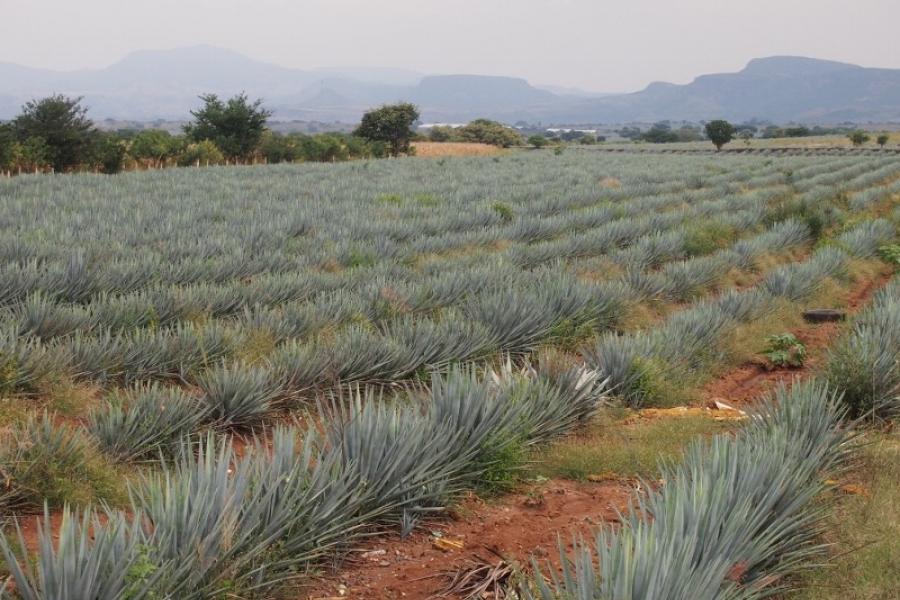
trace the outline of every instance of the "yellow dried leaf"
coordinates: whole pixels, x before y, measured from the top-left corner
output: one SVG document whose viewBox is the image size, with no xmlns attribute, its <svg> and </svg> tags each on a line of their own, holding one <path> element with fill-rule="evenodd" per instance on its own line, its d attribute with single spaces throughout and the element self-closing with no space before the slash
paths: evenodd
<svg viewBox="0 0 900 600">
<path fill-rule="evenodd" d="M 445 538 L 435 538 L 433 541 L 433 547 L 442 551 L 455 551 L 462 550 L 464 547 L 464 543 L 460 540 L 452 540 Z"/>
</svg>

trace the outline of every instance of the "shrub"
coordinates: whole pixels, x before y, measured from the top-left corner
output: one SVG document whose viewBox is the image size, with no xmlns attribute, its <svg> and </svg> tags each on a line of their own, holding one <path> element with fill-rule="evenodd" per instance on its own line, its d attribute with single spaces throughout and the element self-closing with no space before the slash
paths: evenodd
<svg viewBox="0 0 900 600">
<path fill-rule="evenodd" d="M 764 354 L 769 361 L 776 367 L 789 367 L 798 368 L 803 366 L 806 355 L 806 346 L 801 342 L 791 333 L 783 333 L 767 337 L 767 344 Z"/>
<path fill-rule="evenodd" d="M 115 495 L 115 480 L 108 467 L 82 432 L 67 425 L 54 422 L 53 414 L 45 413 L 41 417 L 31 413 L 25 421 L 12 427 L 0 442 L 0 475 L 4 478 L 3 491 L 0 495 L 0 506 L 8 510 L 28 509 L 35 510 L 44 506 L 61 507 L 67 503 L 86 503 L 96 498 L 112 499 Z"/>
</svg>

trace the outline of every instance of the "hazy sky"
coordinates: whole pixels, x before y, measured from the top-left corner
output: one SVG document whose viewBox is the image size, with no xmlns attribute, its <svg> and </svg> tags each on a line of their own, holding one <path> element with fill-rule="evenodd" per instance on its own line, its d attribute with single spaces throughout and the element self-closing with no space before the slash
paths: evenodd
<svg viewBox="0 0 900 600">
<path fill-rule="evenodd" d="M 301 68 L 340 66 L 382 66 L 412 69 L 428 73 L 472 73 L 523 76 L 533 83 L 575 86 L 598 91 L 632 91 L 654 80 L 687 82 L 697 74 L 738 70 L 752 57 L 791 54 L 841 60 L 871 66 L 900 68 L 900 0 L 241 0 L 0 0 L 0 61 L 60 69 L 107 66 L 133 50 L 209 44 L 230 48 L 258 59 Z"/>
</svg>

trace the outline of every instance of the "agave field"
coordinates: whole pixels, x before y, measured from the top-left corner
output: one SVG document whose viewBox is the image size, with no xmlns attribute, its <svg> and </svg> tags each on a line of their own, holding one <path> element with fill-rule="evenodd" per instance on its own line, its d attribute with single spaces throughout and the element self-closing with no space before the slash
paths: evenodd
<svg viewBox="0 0 900 600">
<path fill-rule="evenodd" d="M 0 544 L 7 584 L 0 597 L 35 599 L 296 598 L 296 586 L 365 536 L 412 533 L 464 492 L 506 481 L 515 457 L 574 432 L 610 405 L 635 408 L 673 404 L 733 358 L 736 333 L 802 309 L 835 287 L 852 285 L 857 269 L 887 269 L 877 258 L 895 241 L 900 214 L 900 161 L 895 156 L 642 154 L 573 151 L 564 153 L 522 152 L 489 157 L 383 160 L 341 164 L 178 169 L 113 176 L 24 176 L 0 182 L 0 512 L 6 526 Z M 520 598 L 755 598 L 770 595 L 787 573 L 814 554 L 821 474 L 846 469 L 854 435 L 843 428 L 847 416 L 890 419 L 898 413 L 899 286 L 887 285 L 832 349 L 822 380 L 777 390 L 740 434 L 697 444 L 662 476 L 675 484 L 639 498 L 626 527 L 579 546 L 562 575 L 542 577 L 537 564 Z"/>
</svg>

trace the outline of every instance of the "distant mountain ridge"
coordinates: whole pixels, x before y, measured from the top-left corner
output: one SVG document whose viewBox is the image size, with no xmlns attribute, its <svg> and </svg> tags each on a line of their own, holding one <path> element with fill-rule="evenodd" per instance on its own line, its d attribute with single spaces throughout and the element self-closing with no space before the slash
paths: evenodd
<svg viewBox="0 0 900 600">
<path fill-rule="evenodd" d="M 278 119 L 355 122 L 367 108 L 383 103 L 403 100 L 418 103 L 425 121 L 455 122 L 480 117 L 550 123 L 614 123 L 723 118 L 740 121 L 754 118 L 779 122 L 834 123 L 844 121 L 900 121 L 900 69 L 876 69 L 826 60 L 787 56 L 753 59 L 741 72 L 704 75 L 685 85 L 657 82 L 636 93 L 607 95 L 563 92 L 560 88 L 537 87 L 520 78 L 476 75 L 427 75 L 400 69 L 375 69 L 359 67 L 306 70 L 289 68 L 255 60 L 234 51 L 207 46 L 134 52 L 108 68 L 62 72 L 0 62 L 0 120 L 16 115 L 24 101 L 56 92 L 84 96 L 92 117 L 137 120 L 184 119 L 198 103 L 197 95 L 209 92 L 227 96 L 243 91 L 262 98 Z"/>
</svg>

